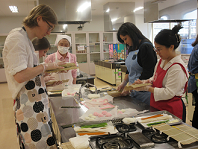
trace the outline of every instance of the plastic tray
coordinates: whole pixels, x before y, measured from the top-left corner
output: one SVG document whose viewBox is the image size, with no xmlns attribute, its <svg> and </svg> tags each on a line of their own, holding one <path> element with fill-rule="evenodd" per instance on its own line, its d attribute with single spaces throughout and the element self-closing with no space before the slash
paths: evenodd
<svg viewBox="0 0 198 149">
<path fill-rule="evenodd" d="M 140 120 L 142 118 L 151 116 L 159 114 L 165 114 L 173 116 L 172 117 L 169 122 L 166 123 L 169 125 L 175 125 L 183 123 L 182 122 L 182 120 L 176 116 L 171 113 L 167 111 L 159 111 L 155 112 L 152 112 L 146 113 L 139 115 L 137 116 L 139 117 L 136 117 L 138 124 L 144 128 L 142 129 L 145 129 L 150 127 L 152 126 L 147 126 L 148 123 L 153 123 L 151 122 L 145 123 L 141 123 Z M 168 123 L 172 120 L 177 120 L 177 122 L 172 123 Z M 160 120 L 159 120 L 155 121 L 152 122 L 160 122 Z M 161 120 L 161 121 L 165 121 L 163 120 Z"/>
</svg>

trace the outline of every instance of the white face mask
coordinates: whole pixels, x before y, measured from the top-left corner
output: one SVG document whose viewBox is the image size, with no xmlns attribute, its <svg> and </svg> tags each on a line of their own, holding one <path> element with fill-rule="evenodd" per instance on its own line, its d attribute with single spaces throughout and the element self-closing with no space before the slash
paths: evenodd
<svg viewBox="0 0 198 149">
<path fill-rule="evenodd" d="M 68 51 L 70 47 L 68 47 L 58 46 L 58 50 L 60 53 L 61 54 L 66 54 Z"/>
</svg>

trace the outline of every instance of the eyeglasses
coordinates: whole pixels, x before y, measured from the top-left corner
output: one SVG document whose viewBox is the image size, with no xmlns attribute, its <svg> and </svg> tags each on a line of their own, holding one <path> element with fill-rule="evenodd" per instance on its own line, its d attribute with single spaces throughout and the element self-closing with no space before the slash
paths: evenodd
<svg viewBox="0 0 198 149">
<path fill-rule="evenodd" d="M 47 20 L 43 20 L 49 25 L 48 31 L 52 31 L 54 28 L 52 25 L 51 26 Z"/>
<path fill-rule="evenodd" d="M 153 48 L 155 52 L 160 52 L 162 50 L 160 49 L 156 49 L 155 47 Z"/>
</svg>

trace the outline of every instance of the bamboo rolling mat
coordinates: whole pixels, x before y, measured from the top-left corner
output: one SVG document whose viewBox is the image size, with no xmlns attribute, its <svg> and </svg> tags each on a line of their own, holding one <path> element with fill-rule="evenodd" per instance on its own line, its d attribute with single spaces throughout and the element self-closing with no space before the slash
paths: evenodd
<svg viewBox="0 0 198 149">
<path fill-rule="evenodd" d="M 176 128 L 164 123 L 160 124 L 152 126 L 154 128 L 161 131 L 170 137 L 174 139 L 184 145 L 190 144 L 195 142 L 198 141 L 198 139 L 197 139 L 194 137 L 184 132 L 177 128 Z"/>
<path fill-rule="evenodd" d="M 190 127 L 184 124 L 179 124 L 181 125 L 172 126 L 180 130 L 193 137 L 197 139 L 198 141 L 198 129 L 196 129 L 192 127 Z"/>
<path fill-rule="evenodd" d="M 63 71 L 71 70 L 79 68 L 76 66 L 72 67 L 71 67 L 59 69 L 48 70 L 44 71 L 47 73 L 55 73 Z"/>
<path fill-rule="evenodd" d="M 149 83 L 144 83 L 146 84 L 137 84 L 133 85 L 125 86 L 124 91 L 129 91 L 135 89 L 133 88 L 137 88 L 146 86 L 150 86 L 153 84 Z M 113 97 L 117 97 L 121 96 L 122 91 L 114 90 L 112 91 L 107 91 L 108 94 Z"/>
<path fill-rule="evenodd" d="M 51 85 L 55 83 L 56 82 L 58 81 L 50 81 L 45 84 L 47 85 Z M 65 80 L 60 80 L 64 83 L 65 83 L 69 81 L 69 79 Z"/>
</svg>

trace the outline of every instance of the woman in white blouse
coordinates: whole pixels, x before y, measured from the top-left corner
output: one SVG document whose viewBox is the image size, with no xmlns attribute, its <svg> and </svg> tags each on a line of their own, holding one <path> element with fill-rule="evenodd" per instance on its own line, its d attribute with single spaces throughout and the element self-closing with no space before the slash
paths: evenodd
<svg viewBox="0 0 198 149">
<path fill-rule="evenodd" d="M 180 35 L 178 33 L 181 28 L 183 28 L 179 25 L 175 25 L 172 30 L 166 29 L 162 30 L 156 35 L 154 45 L 155 43 L 155 48 L 157 53 L 160 57 L 161 58 L 156 65 L 153 77 L 147 80 L 136 80 L 135 84 L 152 82 L 152 86 L 148 86 L 137 88 L 138 91 L 142 90 L 151 92 L 150 102 L 150 106 L 151 106 L 159 110 L 165 110 L 175 115 L 181 119 L 185 122 L 186 118 L 186 111 L 185 106 L 181 98 L 185 91 L 186 91 L 188 79 L 188 75 L 186 67 L 184 63 L 181 58 L 181 55 L 177 55 L 176 51 L 175 51 L 178 46 L 179 46 L 181 39 L 180 40 Z"/>
<path fill-rule="evenodd" d="M 39 5 L 34 7 L 28 16 L 24 19 L 23 24 L 25 26 L 18 28 L 14 29 L 10 32 L 5 41 L 5 45 L 3 51 L 3 59 L 5 68 L 5 72 L 8 84 L 9 90 L 11 91 L 14 102 L 15 119 L 17 130 L 18 141 L 21 149 L 28 148 L 43 148 L 47 149 L 55 147 L 55 140 L 52 134 L 50 126 L 49 108 L 49 104 L 45 83 L 43 77 L 43 72 L 47 70 L 59 68 L 64 68 L 59 66 L 65 64 L 64 62 L 58 63 L 51 63 L 39 65 L 35 50 L 31 41 L 36 37 L 40 39 L 47 35 L 49 35 L 57 22 L 57 18 L 53 10 L 49 6 L 45 5 Z"/>
</svg>

